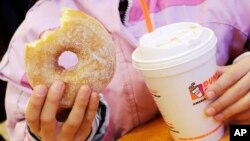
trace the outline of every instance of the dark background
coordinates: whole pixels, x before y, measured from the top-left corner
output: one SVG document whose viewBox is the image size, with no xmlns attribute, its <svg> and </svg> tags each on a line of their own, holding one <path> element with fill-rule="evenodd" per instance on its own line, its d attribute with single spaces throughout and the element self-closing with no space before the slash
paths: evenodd
<svg viewBox="0 0 250 141">
<path fill-rule="evenodd" d="M 34 4 L 36 0 L 1 0 L 0 3 L 0 60 L 1 60 L 4 54 L 7 49 L 9 43 L 12 36 L 16 30 L 25 17 L 25 15 L 28 10 Z M 6 82 L 0 80 L 0 122 L 4 121 L 6 119 L 6 115 L 5 111 L 4 102 L 6 86 Z"/>
<path fill-rule="evenodd" d="M 230 141 L 249 141 L 250 135 L 250 125 L 240 125 L 232 124 L 229 126 L 230 130 Z M 247 133 L 242 132 L 242 129 L 247 131 L 245 132 Z"/>
</svg>

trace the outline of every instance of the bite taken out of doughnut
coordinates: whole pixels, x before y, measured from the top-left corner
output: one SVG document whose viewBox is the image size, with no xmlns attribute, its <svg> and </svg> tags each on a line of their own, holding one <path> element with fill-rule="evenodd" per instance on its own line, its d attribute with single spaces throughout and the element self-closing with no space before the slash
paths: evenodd
<svg viewBox="0 0 250 141">
<path fill-rule="evenodd" d="M 26 45 L 25 54 L 25 67 L 29 83 L 33 87 L 40 84 L 45 84 L 48 88 L 55 80 L 60 80 L 64 81 L 66 86 L 63 97 L 60 103 L 60 108 L 71 108 L 78 90 L 82 84 L 86 84 L 90 86 L 93 91 L 100 92 L 105 88 L 112 79 L 115 69 L 115 59 L 116 61 L 114 44 L 111 37 L 104 27 L 95 19 L 80 11 L 69 9 L 63 9 L 60 20 L 60 26 L 52 31 L 47 31 L 36 41 Z M 58 57 L 65 52 L 71 52 L 77 56 L 77 63 L 71 68 L 67 69 L 58 64 Z"/>
</svg>

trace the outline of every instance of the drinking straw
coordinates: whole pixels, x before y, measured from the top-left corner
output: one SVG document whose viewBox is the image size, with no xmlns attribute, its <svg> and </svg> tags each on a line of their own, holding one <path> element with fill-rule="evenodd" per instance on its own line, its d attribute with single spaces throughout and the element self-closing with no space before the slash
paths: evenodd
<svg viewBox="0 0 250 141">
<path fill-rule="evenodd" d="M 153 28 L 150 16 L 149 11 L 147 5 L 146 1 L 145 3 L 146 0 L 140 0 L 140 5 L 144 16 L 147 28 L 148 32 L 152 32 L 153 30 Z"/>
</svg>

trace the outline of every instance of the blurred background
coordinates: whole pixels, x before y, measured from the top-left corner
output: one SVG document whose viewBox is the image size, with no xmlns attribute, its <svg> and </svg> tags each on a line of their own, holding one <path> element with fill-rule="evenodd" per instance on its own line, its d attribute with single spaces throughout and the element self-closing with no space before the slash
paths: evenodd
<svg viewBox="0 0 250 141">
<path fill-rule="evenodd" d="M 0 60 L 1 60 L 7 48 L 12 36 L 25 17 L 25 15 L 28 10 L 36 1 L 37 0 L 1 0 L 0 3 L 0 52 Z M 4 103 L 5 96 L 6 82 L 0 80 L 0 140 L 7 140 L 7 137 L 4 122 L 6 119 L 6 115 Z"/>
</svg>

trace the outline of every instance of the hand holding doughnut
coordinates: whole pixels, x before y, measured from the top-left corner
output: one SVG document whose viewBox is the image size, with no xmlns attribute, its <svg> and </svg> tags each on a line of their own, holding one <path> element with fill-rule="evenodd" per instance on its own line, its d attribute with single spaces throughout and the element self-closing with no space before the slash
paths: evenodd
<svg viewBox="0 0 250 141">
<path fill-rule="evenodd" d="M 25 66 L 29 82 L 33 88 L 38 85 L 45 84 L 48 88 L 54 81 L 60 80 L 65 83 L 65 89 L 64 94 L 60 103 L 60 107 L 67 108 L 72 107 L 77 92 L 81 85 L 85 84 L 90 86 L 93 91 L 100 92 L 105 88 L 112 79 L 115 69 L 115 50 L 113 41 L 106 29 L 95 19 L 79 11 L 68 9 L 63 11 L 60 27 L 55 29 L 54 31 L 48 31 L 44 33 L 40 39 L 32 43 L 26 44 L 25 57 Z M 78 61 L 76 65 L 71 69 L 65 69 L 58 64 L 58 58 L 64 51 L 70 51 L 77 55 Z"/>
</svg>

